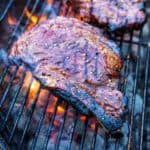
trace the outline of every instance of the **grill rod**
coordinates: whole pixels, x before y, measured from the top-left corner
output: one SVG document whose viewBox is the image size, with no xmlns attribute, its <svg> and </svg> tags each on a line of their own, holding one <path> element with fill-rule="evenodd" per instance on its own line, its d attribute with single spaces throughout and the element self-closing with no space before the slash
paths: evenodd
<svg viewBox="0 0 150 150">
<path fill-rule="evenodd" d="M 12 5 L 14 1 L 15 0 L 10 0 L 5 8 L 5 10 L 4 10 L 2 15 L 0 17 L 0 22 L 3 20 L 8 11 Z"/>
<path fill-rule="evenodd" d="M 23 103 L 17 116 L 17 118 L 14 125 L 13 126 L 12 130 L 9 133 L 8 139 L 8 143 L 11 143 L 13 140 L 14 135 L 15 137 L 15 131 L 17 130 L 17 126 L 22 115 L 22 113 L 24 109 L 25 103 L 29 94 L 29 91 L 33 81 L 33 77 L 30 81 L 30 83 L 25 96 L 23 99 Z M 21 87 L 23 83 L 23 79 L 22 78 L 19 82 L 19 86 L 17 91 L 10 102 L 9 108 L 8 109 L 6 113 L 6 117 L 4 117 L 3 123 L 0 125 L 1 133 L 7 125 L 11 111 L 13 108 L 20 91 L 20 87 Z M 16 59 L 10 60 L 9 61 L 11 62 L 8 62 L 7 57 L 2 57 L 4 55 L 0 55 L 2 58 L 0 58 L 0 60 L 5 59 L 2 61 L 7 62 L 7 64 L 5 67 L 8 72 L 10 66 L 8 63 L 15 64 L 17 64 L 16 68 L 11 77 L 11 81 L 9 83 L 8 89 L 5 95 L 7 95 L 9 90 L 12 85 L 12 82 L 14 78 L 19 67 L 17 67 L 22 65 L 22 64 L 19 60 L 15 60 Z M 24 131 L 21 137 L 19 138 L 21 139 L 18 145 L 18 149 L 21 149 L 23 144 L 26 133 L 28 129 L 29 125 L 33 112 L 35 108 L 35 105 L 37 101 L 37 98 L 39 94 L 38 93 L 34 104 L 29 115 L 29 117 L 25 125 Z M 44 143 L 43 144 L 43 148 L 46 149 L 47 147 L 48 141 L 51 135 L 51 132 L 53 125 L 54 120 L 56 115 L 57 109 L 60 103 L 60 101 L 59 99 L 55 107 L 55 111 L 53 113 L 50 123 L 46 138 Z M 63 120 L 63 124 L 60 127 L 59 134 L 58 132 L 57 144 L 55 147 L 55 149 L 59 149 L 59 145 L 62 134 L 63 129 L 66 118 L 66 116 L 69 104 L 67 103 L 65 111 Z M 32 144 L 32 148 L 34 149 L 36 144 L 39 133 L 40 130 L 45 116 L 45 112 L 44 112 L 42 116 L 41 120 L 38 127 L 36 131 L 36 135 L 34 140 Z M 84 145 L 85 136 L 87 131 L 88 118 L 85 122 L 85 127 L 82 133 L 82 136 L 80 145 L 80 149 L 82 149 Z M 71 147 L 72 142 L 73 138 L 73 134 L 75 133 L 76 119 L 75 120 L 74 127 L 72 133 L 71 139 L 70 140 L 68 149 L 72 148 Z M 4 79 L 6 75 L 6 70 L 2 76 L 4 76 L 2 81 L 1 84 L 2 84 Z M 47 107 L 49 102 L 47 100 L 46 106 L 45 104 L 45 109 L 44 111 L 46 111 L 46 107 Z M 3 100 L 3 104 L 6 100 L 6 96 L 4 96 Z M 96 132 L 95 134 L 94 143 L 96 142 Z M 76 115 L 73 117 L 77 118 L 78 114 L 74 114 Z M 25 72 L 22 76 L 24 78 L 25 76 Z M 0 109 L 2 109 L 3 105 L 2 104 Z M 20 64 L 17 63 L 17 61 L 19 61 Z M 94 149 L 95 145 L 95 143 L 93 146 Z M 2 53 L 2 49 L 0 52 Z"/>
</svg>

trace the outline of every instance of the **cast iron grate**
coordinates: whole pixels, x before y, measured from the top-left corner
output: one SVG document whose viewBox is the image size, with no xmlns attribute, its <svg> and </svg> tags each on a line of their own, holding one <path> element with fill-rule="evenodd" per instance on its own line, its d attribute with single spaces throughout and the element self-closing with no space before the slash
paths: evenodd
<svg viewBox="0 0 150 150">
<path fill-rule="evenodd" d="M 124 67 L 122 73 L 122 77 L 120 80 L 123 82 L 120 88 L 129 99 L 129 113 L 126 117 L 126 122 L 121 130 L 123 134 L 123 138 L 114 138 L 104 133 L 101 145 L 102 149 L 148 149 L 150 141 L 148 136 L 149 130 L 148 119 L 144 117 L 146 116 L 149 109 L 148 101 L 149 97 L 149 81 L 150 47 L 150 29 L 150 17 L 149 19 L 150 11 L 150 4 L 148 0 L 145 2 L 147 15 L 147 20 L 144 26 L 138 31 L 133 29 L 130 34 L 126 34 L 123 32 L 118 36 L 114 35 L 110 37 L 115 40 L 120 46 L 123 58 L 125 62 Z M 7 66 L 2 66 L 4 67 L 2 72 L 0 75 L 0 88 L 3 88 L 3 83 L 6 76 L 9 75 L 9 81 L 4 91 L 0 100 L 0 114 L 1 120 L 0 129 L 2 137 L 4 137 L 5 141 L 9 147 L 13 147 L 15 149 L 25 149 L 27 148 L 24 143 L 28 137 L 27 132 L 29 128 L 33 113 L 37 103 L 40 92 L 44 87 L 40 86 L 36 95 L 33 102 L 31 111 L 29 111 L 28 117 L 25 124 L 24 131 L 22 131 L 19 137 L 19 140 L 16 140 L 15 135 L 17 131 L 17 125 L 19 120 L 22 116 L 26 101 L 29 94 L 30 89 L 34 79 L 31 77 L 23 103 L 17 117 L 16 121 L 11 129 L 9 127 L 9 118 L 18 96 L 21 88 L 23 84 L 26 73 L 26 71 L 22 72 L 22 76 L 18 84 L 17 91 L 9 101 L 8 96 L 12 89 L 13 82 L 16 76 L 18 70 L 22 64 L 18 64 L 16 60 L 11 60 L 11 65 Z M 17 39 L 17 35 L 18 31 L 21 33 L 26 30 L 27 26 L 30 22 L 30 19 L 36 10 L 39 5 L 44 5 L 43 3 L 47 1 L 34 0 L 34 2 L 31 0 L 27 0 L 24 6 L 23 12 L 20 15 L 18 22 L 14 29 L 9 38 L 8 43 L 5 48 L 7 52 L 13 42 Z M 54 149 L 60 149 L 60 145 L 64 128 L 65 123 L 67 119 L 67 115 L 70 105 L 64 101 L 59 97 L 53 111 L 49 122 L 49 126 L 41 149 L 47 149 L 48 143 L 51 136 L 53 126 L 57 111 L 59 106 L 63 103 L 65 108 L 62 117 L 62 122 L 59 128 Z M 38 138 L 44 119 L 47 108 L 49 104 L 49 97 L 53 94 L 48 91 L 47 101 L 44 106 L 44 110 L 41 114 L 40 120 L 38 125 L 30 148 L 32 149 L 36 148 L 36 143 L 38 142 Z M 47 18 L 51 18 L 51 16 L 58 16 L 61 12 L 62 2 L 57 0 L 55 1 L 52 0 L 51 7 L 47 12 L 48 16 Z M 73 128 L 71 131 L 71 135 L 68 140 L 67 149 L 73 149 L 72 145 L 73 143 L 73 137 L 76 129 L 77 123 L 81 114 L 76 110 L 74 110 L 73 123 Z M 85 145 L 86 141 L 86 137 L 88 125 L 90 118 L 86 117 L 85 116 L 84 125 L 80 139 L 78 149 L 88 149 Z M 90 149 L 97 149 L 98 138 L 98 131 L 102 129 L 96 124 L 95 125 L 91 139 Z M 6 3 L 2 13 L 0 15 L 0 20 L 1 22 L 5 19 L 7 14 L 13 5 L 17 1 L 11 0 Z M 25 22 L 22 27 L 23 19 L 24 21 L 25 12 L 27 7 L 30 7 L 30 16 Z M 7 100 L 9 104 L 8 108 L 3 114 L 4 107 Z M 62 13 L 66 16 L 70 16 L 69 9 Z M 140 104 L 143 107 L 137 108 L 140 100 L 142 100 Z M 15 69 L 12 71 L 9 69 L 12 65 Z M 40 11 L 39 16 L 43 15 L 43 11 Z M 19 27 L 22 26 L 21 32 Z M 148 132 L 147 135 L 143 133 Z M 39 19 L 35 22 L 38 23 Z M 132 76 L 132 81 L 130 81 Z"/>
</svg>

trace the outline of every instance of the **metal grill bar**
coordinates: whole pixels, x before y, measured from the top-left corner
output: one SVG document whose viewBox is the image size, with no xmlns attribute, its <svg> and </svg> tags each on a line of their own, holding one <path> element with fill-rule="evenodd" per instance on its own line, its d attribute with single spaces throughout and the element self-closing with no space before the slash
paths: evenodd
<svg viewBox="0 0 150 150">
<path fill-rule="evenodd" d="M 143 140 L 143 131 L 144 125 L 145 111 L 144 113 L 145 108 L 147 91 L 146 87 L 147 87 L 148 78 L 148 74 L 150 54 L 150 49 L 148 48 L 148 43 L 141 38 L 142 30 L 139 37 L 140 41 L 138 42 L 134 41 L 133 36 L 134 31 L 132 29 L 132 33 L 130 35 L 130 39 L 125 41 L 123 32 L 121 39 L 118 39 L 114 37 L 112 38 L 116 41 L 120 43 L 120 48 L 124 42 L 125 43 L 129 44 L 128 49 L 128 54 L 127 58 L 125 62 L 124 75 L 124 79 L 126 79 L 130 70 L 129 71 L 130 60 L 130 56 L 132 44 L 134 44 L 138 45 L 138 55 L 136 59 L 136 73 L 133 91 L 132 103 L 130 121 L 130 127 L 129 138 L 128 149 L 132 148 L 132 131 L 134 123 L 134 116 L 135 97 L 137 90 L 137 82 L 139 74 L 139 70 L 140 58 L 141 58 L 140 54 L 140 50 L 142 46 L 146 47 L 147 48 L 146 66 L 145 70 L 146 70 L 145 76 L 144 91 L 144 99 L 142 115 L 142 123 L 140 131 L 141 135 L 140 140 L 140 149 L 142 150 Z M 40 133 L 40 129 L 41 129 L 49 102 L 50 92 L 45 105 L 43 113 L 41 114 L 40 119 L 38 126 L 36 130 L 36 134 L 33 141 L 31 149 L 35 149 L 38 137 Z M 58 100 L 54 111 L 50 120 L 49 125 L 48 131 L 43 145 L 43 149 L 47 149 L 48 142 L 51 136 L 51 132 L 59 104 L 60 100 Z M 0 125 L 0 129 L 4 129 L 8 120 L 10 113 L 13 108 L 19 93 L 19 87 L 17 91 L 17 92 L 12 99 L 12 102 L 11 102 L 5 118 L 4 117 L 4 122 Z M 59 146 L 62 135 L 63 130 L 66 119 L 66 115 L 68 110 L 68 103 L 65 108 L 65 112 L 63 116 L 63 121 L 60 127 L 55 147 L 55 149 L 59 149 Z M 31 117 L 34 111 L 37 99 L 33 102 L 35 102 L 30 113 L 30 115 L 27 121 L 26 122 L 25 129 L 21 138 L 20 144 L 20 148 L 24 141 L 25 136 L 29 127 L 30 121 L 31 121 Z M 88 119 L 87 117 L 86 120 L 82 134 L 82 138 L 80 144 L 80 149 L 84 149 L 84 143 L 87 131 Z M 74 125 L 71 138 L 70 138 L 68 147 L 67 150 L 71 149 L 71 147 L 73 139 L 73 135 L 74 135 L 77 122 L 79 114 L 76 112 L 74 119 Z M 91 149 L 95 149 L 96 142 L 98 131 L 98 126 L 96 123 L 96 125 L 92 141 Z M 39 2 L 36 0 L 37 4 L 32 7 L 31 14 L 30 18 L 28 19 L 24 26 L 22 31 L 24 31 Z M 13 131 L 10 131 L 11 139 L 9 139 L 9 142 L 13 139 L 14 133 L 16 129 L 18 123 L 20 119 L 20 117 L 19 118 L 17 122 L 14 126 Z M 20 20 L 19 18 L 19 23 L 18 27 L 16 27 L 10 39 L 13 43 L 12 37 L 14 37 L 19 28 L 20 25 L 23 18 Z M 5 70 L 0 78 L 0 83 L 1 85 L 7 73 L 8 69 L 9 68 L 5 68 Z M 11 86 L 10 85 L 9 89 L 7 85 L 6 97 L 4 94 L 2 101 L 5 102 L 7 95 L 8 91 L 9 91 Z M 115 149 L 118 149 L 119 141 L 120 140 L 114 140 Z M 105 136 L 106 140 L 105 143 L 105 147 L 107 150 L 107 142 L 109 141 L 109 137 Z M 122 86 L 120 87 L 122 87 L 122 91 L 126 91 L 126 85 Z M 12 84 L 12 77 L 11 75 L 11 79 L 9 84 Z M 23 80 L 21 80 L 19 85 L 22 85 Z M 60 2 L 58 7 L 61 7 L 62 3 Z M 24 107 L 24 103 L 23 107 L 19 110 L 23 111 Z M 31 81 L 29 86 L 29 90 L 32 83 L 32 81 Z M 70 14 L 68 13 L 70 12 L 66 11 L 66 15 Z M 25 96 L 27 99 L 29 92 L 27 92 L 27 96 Z M 25 8 L 29 7 L 26 4 Z M 22 115 L 22 111 L 21 113 L 20 111 L 20 116 Z M 25 103 L 26 99 L 22 102 Z M 38 97 L 39 93 L 36 96 Z M 39 20 L 38 18 L 37 23 Z M 23 78 L 24 79 L 25 75 Z"/>
<path fill-rule="evenodd" d="M 16 36 L 17 30 L 18 30 L 23 19 L 24 18 L 26 9 L 30 6 L 31 2 L 31 0 L 28 0 L 24 8 L 23 12 L 20 17 L 18 23 L 13 32 L 9 39 L 8 43 L 7 52 L 14 41 L 15 39 L 13 38 L 17 38 L 14 36 Z M 26 21 L 26 22 L 22 29 L 22 33 L 24 31 L 32 16 L 40 0 L 36 0 L 31 11 L 30 16 Z"/>
<path fill-rule="evenodd" d="M 122 40 L 114 38 L 110 38 L 113 40 L 117 42 L 123 41 L 121 42 L 124 43 L 130 44 L 128 43 L 139 45 L 139 44 L 143 46 L 148 46 L 148 43 L 142 40 L 138 41 L 138 42 L 133 40 L 133 41 L 122 39 Z"/>
<path fill-rule="evenodd" d="M 26 73 L 24 73 L 19 83 L 18 82 L 18 87 L 17 91 L 14 95 L 14 97 L 12 99 L 11 101 L 10 99 L 11 103 L 8 110 L 5 118 L 3 122 L 0 126 L 0 130 L 2 130 L 6 124 L 10 115 L 12 110 L 14 106 L 18 96 L 20 92 L 21 88 L 23 84 L 23 83 Z"/>
<path fill-rule="evenodd" d="M 6 88 L 4 94 L 3 92 L 3 97 L 1 99 L 0 103 L 0 107 L 1 109 L 5 101 L 9 91 L 12 85 L 12 83 L 15 77 L 18 70 L 18 67 L 16 67 L 14 72 L 10 79 L 10 81 Z"/>
<path fill-rule="evenodd" d="M 15 0 L 10 0 L 5 8 L 4 12 L 3 13 L 0 17 L 0 21 L 2 21 L 5 16 L 12 5 L 14 1 Z"/>
<path fill-rule="evenodd" d="M 147 88 L 148 86 L 149 72 L 150 56 L 150 47 L 148 47 L 147 50 L 146 64 L 145 71 L 145 76 L 144 91 L 144 96 L 142 110 L 142 123 L 141 128 L 140 143 L 140 150 L 144 149 L 143 148 L 143 133 L 144 127 L 145 115 L 145 111 L 146 105 L 147 95 L 148 89 Z"/>
<path fill-rule="evenodd" d="M 87 127 L 88 125 L 88 118 L 86 116 L 85 124 L 82 134 L 81 142 L 80 147 L 79 149 L 82 150 L 83 148 L 85 139 Z"/>
<path fill-rule="evenodd" d="M 63 116 L 63 120 L 61 125 L 60 128 L 59 132 L 56 143 L 55 148 L 57 150 L 59 150 L 59 146 L 62 135 L 65 122 L 67 115 L 68 109 L 68 105 L 69 107 L 68 102 L 65 108 L 64 106 L 65 111 Z"/>
<path fill-rule="evenodd" d="M 19 112 L 16 120 L 12 130 L 10 136 L 8 140 L 8 142 L 12 142 L 11 141 L 13 137 L 18 123 L 21 117 L 22 113 L 24 109 L 25 103 L 27 99 L 30 89 L 31 86 L 33 81 L 33 77 L 30 81 L 29 88 L 28 86 L 27 92 L 24 98 L 23 97 L 23 102 Z"/>
<path fill-rule="evenodd" d="M 133 90 L 133 94 L 131 104 L 131 112 L 130 121 L 129 134 L 128 149 L 131 149 L 132 141 L 133 136 L 132 138 L 132 132 L 134 120 L 134 115 L 135 103 L 135 99 L 137 88 L 137 83 L 139 72 L 138 74 L 139 70 L 140 59 L 141 55 L 140 57 L 140 51 L 141 45 L 139 44 L 138 48 L 138 52 L 136 60 L 136 72 L 134 85 Z M 142 35 L 142 31 L 141 29 L 139 37 L 143 36 Z"/>
<path fill-rule="evenodd" d="M 78 116 L 79 115 L 77 111 L 76 111 L 74 119 L 74 122 L 72 134 L 70 139 L 69 142 L 67 150 L 71 150 L 71 147 L 72 143 L 75 130 L 77 122 Z"/>
<path fill-rule="evenodd" d="M 41 0 L 36 0 L 31 11 L 30 16 L 26 21 L 26 22 L 22 29 L 22 32 L 24 32 L 24 30 L 25 30 L 28 23 L 29 23 L 32 16 L 35 11 L 36 8 L 40 1 Z"/>
<path fill-rule="evenodd" d="M 41 86 L 40 86 L 36 95 L 35 100 L 34 98 L 34 103 L 32 105 L 30 110 L 29 111 L 29 116 L 25 124 L 24 130 L 22 136 L 20 140 L 19 147 L 20 150 L 23 143 L 26 133 L 29 127 L 30 122 L 34 111 L 35 109 L 36 103 L 37 103 L 41 88 Z"/>
<path fill-rule="evenodd" d="M 13 32 L 8 41 L 7 50 L 9 49 L 14 40 L 15 37 L 16 39 L 15 35 L 16 37 L 16 33 L 18 29 L 25 14 L 26 8 L 29 7 L 29 6 L 31 2 L 31 0 L 27 0 L 27 2 L 21 15 L 15 28 Z"/>
<path fill-rule="evenodd" d="M 50 101 L 49 100 L 51 94 L 50 91 L 46 100 L 46 102 L 44 106 L 44 110 L 40 118 L 39 124 L 37 128 L 35 133 L 35 137 L 32 143 L 31 148 L 31 149 L 35 149 L 35 148 L 37 141 L 40 131 L 44 118 L 46 113 L 46 109 L 48 108 L 48 105 Z"/>
<path fill-rule="evenodd" d="M 58 106 L 60 102 L 60 100 L 58 99 L 56 104 L 55 107 L 54 111 L 51 117 L 48 130 L 46 136 L 45 140 L 44 141 L 43 148 L 41 149 L 46 150 L 47 148 L 48 142 L 51 135 L 51 131 L 52 131 L 53 124 L 56 114 L 58 107 Z"/>
<path fill-rule="evenodd" d="M 5 67 L 4 71 L 0 77 L 0 85 L 1 85 L 4 79 L 4 78 L 6 75 L 9 68 L 7 67 Z"/>
<path fill-rule="evenodd" d="M 96 141 L 98 129 L 98 124 L 96 122 L 95 126 L 94 135 L 93 136 L 91 148 L 93 150 L 95 150 L 96 145 Z"/>
</svg>

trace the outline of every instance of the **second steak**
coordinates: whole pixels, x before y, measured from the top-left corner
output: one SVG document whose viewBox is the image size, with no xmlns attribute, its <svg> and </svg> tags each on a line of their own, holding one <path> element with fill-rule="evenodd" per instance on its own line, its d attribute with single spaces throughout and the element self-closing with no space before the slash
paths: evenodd
<svg viewBox="0 0 150 150">
<path fill-rule="evenodd" d="M 70 3 L 76 13 L 76 15 L 86 22 L 96 23 L 103 26 L 107 26 L 109 29 L 113 31 L 119 29 L 123 27 L 130 27 L 136 25 L 136 26 L 141 24 L 143 23 L 145 19 L 145 15 L 143 11 L 144 7 L 143 0 L 64 0 L 64 3 L 68 5 L 68 7 Z"/>
</svg>

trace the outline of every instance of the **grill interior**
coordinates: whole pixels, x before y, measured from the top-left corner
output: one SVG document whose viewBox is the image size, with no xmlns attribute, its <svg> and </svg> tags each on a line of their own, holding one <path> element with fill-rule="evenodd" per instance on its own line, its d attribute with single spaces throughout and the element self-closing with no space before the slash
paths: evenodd
<svg viewBox="0 0 150 150">
<path fill-rule="evenodd" d="M 105 132 L 93 118 L 85 116 L 80 112 L 61 98 L 56 98 L 48 88 L 42 86 L 34 79 L 29 71 L 25 70 L 25 66 L 18 60 L 8 60 L 8 65 L 1 64 L 0 71 L 0 149 L 76 149 L 86 149 L 84 150 L 97 149 L 119 150 L 126 149 L 148 149 L 150 145 L 149 112 L 149 96 L 150 88 L 149 75 L 150 53 L 150 18 L 148 17 L 150 14 L 150 2 L 147 0 L 145 4 L 147 19 L 145 23 L 140 30 L 135 30 L 133 29 L 126 34 L 124 30 L 117 33 L 109 34 L 110 38 L 116 41 L 120 47 L 124 63 L 120 79 L 120 88 L 124 95 L 128 97 L 128 113 L 124 118 L 124 123 L 121 129 L 121 134 L 117 134 L 111 135 Z M 7 1 L 3 0 L 0 4 L 0 30 L 1 34 L 0 41 L 0 48 L 8 52 L 12 44 L 24 31 L 29 29 L 39 22 L 52 18 L 58 15 L 69 17 L 76 17 L 71 8 L 66 8 L 61 1 L 57 0 L 28 0 L 26 1 L 12 0 Z"/>
</svg>

